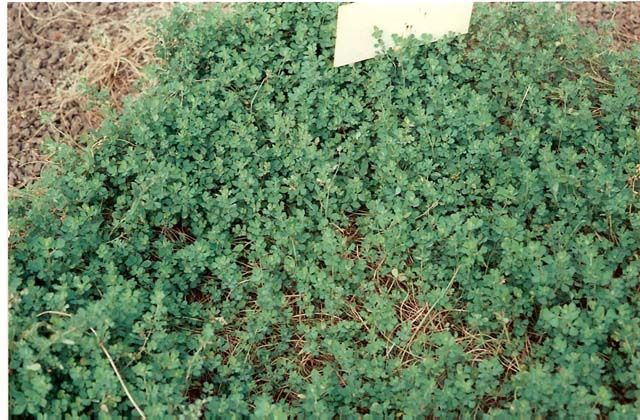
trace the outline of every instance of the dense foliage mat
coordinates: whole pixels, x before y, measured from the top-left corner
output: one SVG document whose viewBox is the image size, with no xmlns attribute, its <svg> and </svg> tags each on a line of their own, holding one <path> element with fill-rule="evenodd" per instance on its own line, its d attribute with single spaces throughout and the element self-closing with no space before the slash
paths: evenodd
<svg viewBox="0 0 640 420">
<path fill-rule="evenodd" d="M 470 34 L 426 45 L 418 39 L 398 40 L 402 48 L 353 66 L 332 69 L 336 4 L 234 6 L 233 11 L 178 9 L 159 26 L 161 66 L 151 70 L 157 83 L 108 120 L 82 151 L 51 143 L 52 164 L 39 183 L 16 193 L 10 204 L 10 389 L 12 414 L 135 416 L 134 400 L 149 418 L 173 415 L 222 417 L 296 414 L 321 416 L 496 414 L 634 417 L 640 408 L 640 167 L 639 51 L 610 52 L 610 41 L 578 28 L 574 19 L 546 5 L 476 6 Z"/>
</svg>

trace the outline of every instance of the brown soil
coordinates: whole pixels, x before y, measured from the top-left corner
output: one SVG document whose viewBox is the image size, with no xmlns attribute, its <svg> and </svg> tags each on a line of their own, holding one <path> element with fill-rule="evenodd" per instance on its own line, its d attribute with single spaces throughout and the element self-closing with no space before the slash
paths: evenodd
<svg viewBox="0 0 640 420">
<path fill-rule="evenodd" d="M 78 83 L 82 78 L 110 92 L 112 105 L 118 107 L 122 96 L 131 92 L 131 83 L 139 77 L 142 66 L 153 59 L 148 27 L 145 23 L 147 18 L 156 19 L 168 11 L 170 4 L 98 3 L 9 3 L 8 8 L 8 95 L 9 138 L 8 142 L 9 186 L 25 185 L 37 176 L 48 159 L 38 150 L 44 139 L 50 137 L 73 142 L 82 133 L 97 126 L 101 120 L 99 113 L 87 110 L 86 99 L 80 92 Z M 617 47 L 622 48 L 640 41 L 640 3 L 576 3 L 567 6 L 577 14 L 580 23 L 596 27 L 598 22 L 613 19 L 617 25 L 614 34 Z"/>
<path fill-rule="evenodd" d="M 615 29 L 613 33 L 613 37 L 617 48 L 625 48 L 630 46 L 631 44 L 640 42 L 640 2 L 619 2 L 605 3 L 586 2 L 582 3 L 573 3 L 568 6 L 570 10 L 574 11 L 580 23 L 598 30 L 598 25 L 600 22 L 613 20 L 615 24 Z"/>
</svg>

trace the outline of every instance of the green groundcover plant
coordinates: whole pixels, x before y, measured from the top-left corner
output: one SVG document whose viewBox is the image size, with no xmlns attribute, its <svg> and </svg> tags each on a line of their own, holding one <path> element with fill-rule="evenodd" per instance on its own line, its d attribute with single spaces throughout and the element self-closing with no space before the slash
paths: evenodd
<svg viewBox="0 0 640 420">
<path fill-rule="evenodd" d="M 158 26 L 160 65 L 148 71 L 154 83 L 85 139 L 83 150 L 50 143 L 51 164 L 39 182 L 16 192 L 10 202 L 10 405 L 11 414 L 75 418 L 128 416 L 207 418 L 361 417 L 548 416 L 634 418 L 640 409 L 640 84 L 639 49 L 613 52 L 610 40 L 578 27 L 574 18 L 548 5 L 476 6 L 469 34 L 427 44 L 417 39 L 398 40 L 401 48 L 352 66 L 332 68 L 336 12 L 335 4 L 235 5 L 232 10 L 179 7 Z"/>
</svg>

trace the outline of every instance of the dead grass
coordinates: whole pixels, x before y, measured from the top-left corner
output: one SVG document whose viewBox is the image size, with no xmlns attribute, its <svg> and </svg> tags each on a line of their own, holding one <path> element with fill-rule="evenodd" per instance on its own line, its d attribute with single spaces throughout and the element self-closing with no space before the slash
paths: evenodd
<svg viewBox="0 0 640 420">
<path fill-rule="evenodd" d="M 20 29 L 26 34 L 63 47 L 65 51 L 65 69 L 58 79 L 55 89 L 44 108 L 54 114 L 52 120 L 60 121 L 60 126 L 71 126 L 63 123 L 80 110 L 85 127 L 94 128 L 99 125 L 103 117 L 98 109 L 88 110 L 88 98 L 83 88 L 83 84 L 108 92 L 110 106 L 117 110 L 121 109 L 124 96 L 134 93 L 133 88 L 135 82 L 141 79 L 143 67 L 153 62 L 155 58 L 153 53 L 155 42 L 150 34 L 152 29 L 149 23 L 168 15 L 172 6 L 170 3 L 162 3 L 123 10 L 120 18 L 82 11 L 77 3 L 58 3 L 48 4 L 51 16 L 43 17 L 35 16 L 28 4 L 22 3 L 19 7 L 19 19 Z M 44 36 L 48 28 L 60 23 L 90 28 L 90 36 L 83 40 L 77 41 L 73 33 L 64 34 L 57 32 Z M 37 22 L 29 30 L 22 24 L 22 17 L 27 15 L 31 17 Z M 63 137 L 74 137 L 66 132 Z"/>
<path fill-rule="evenodd" d="M 636 167 L 636 171 L 635 175 L 628 177 L 627 183 L 629 188 L 630 188 L 634 195 L 640 195 L 640 191 L 637 190 L 636 184 L 640 184 L 640 165 L 639 163 Z"/>
<path fill-rule="evenodd" d="M 151 8 L 146 8 L 135 10 L 123 19 L 102 21 L 99 16 L 82 13 L 86 19 L 97 19 L 92 36 L 87 43 L 87 57 L 78 57 L 81 59 L 86 58 L 86 67 L 79 75 L 81 79 L 86 79 L 88 84 L 108 91 L 113 105 L 119 109 L 123 95 L 131 93 L 133 83 L 142 76 L 142 68 L 155 60 L 153 52 L 155 43 L 151 36 L 149 21 L 157 20 L 167 15 L 170 9 L 170 3 L 160 3 Z M 72 80 L 76 86 L 79 80 Z"/>
</svg>

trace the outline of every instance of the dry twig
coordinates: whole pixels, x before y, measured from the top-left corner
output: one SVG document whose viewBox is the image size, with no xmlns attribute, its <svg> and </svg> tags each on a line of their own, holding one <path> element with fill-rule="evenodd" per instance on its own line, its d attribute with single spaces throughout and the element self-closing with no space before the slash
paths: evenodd
<svg viewBox="0 0 640 420">
<path fill-rule="evenodd" d="M 91 327 L 90 330 L 96 338 L 99 346 L 107 358 L 123 389 L 128 398 L 136 410 L 143 419 L 146 419 L 146 416 L 142 410 L 138 405 L 129 391 L 116 365 L 108 351 L 100 339 L 96 331 Z M 46 315 L 56 315 L 71 318 L 72 315 L 64 312 L 58 311 L 44 311 L 36 316 L 39 317 Z"/>
</svg>

